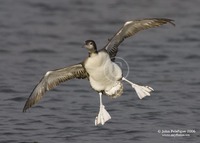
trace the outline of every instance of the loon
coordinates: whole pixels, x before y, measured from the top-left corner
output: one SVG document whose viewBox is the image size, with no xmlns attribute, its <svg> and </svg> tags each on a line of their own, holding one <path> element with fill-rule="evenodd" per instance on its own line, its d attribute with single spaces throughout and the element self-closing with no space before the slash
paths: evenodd
<svg viewBox="0 0 200 143">
<path fill-rule="evenodd" d="M 125 22 L 124 24 L 111 39 L 110 38 L 104 48 L 98 50 L 95 41 L 91 40 L 86 40 L 84 46 L 88 52 L 88 57 L 80 63 L 72 65 L 67 67 L 46 72 L 46 73 L 40 81 L 35 87 L 27 100 L 23 109 L 23 113 L 24 112 L 35 104 L 40 101 L 43 96 L 44 96 L 45 92 L 50 90 L 61 83 L 75 78 L 82 79 L 88 79 L 92 88 L 99 93 L 100 101 L 100 108 L 96 118 L 95 119 L 95 125 L 100 125 L 98 124 L 104 125 L 106 121 L 112 118 L 105 108 L 102 102 L 102 95 L 106 95 L 111 97 L 116 98 L 122 95 L 123 91 L 123 86 L 122 81 L 129 83 L 135 90 L 140 100 L 141 99 L 150 95 L 151 92 L 154 91 L 152 87 L 139 85 L 130 81 L 124 77 L 123 78 L 123 73 L 121 68 L 115 63 L 115 58 L 117 54 L 118 50 L 118 46 L 127 38 L 134 35 L 139 31 L 160 26 L 169 23 L 175 26 L 173 20 L 164 18 L 147 18 L 145 19 L 141 19 L 129 21 Z"/>
</svg>

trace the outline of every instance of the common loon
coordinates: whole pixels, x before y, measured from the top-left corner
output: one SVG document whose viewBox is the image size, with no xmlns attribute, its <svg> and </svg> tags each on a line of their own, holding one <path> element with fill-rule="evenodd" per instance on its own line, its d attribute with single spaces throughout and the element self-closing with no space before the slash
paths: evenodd
<svg viewBox="0 0 200 143">
<path fill-rule="evenodd" d="M 102 124 L 102 125 L 111 118 L 110 114 L 106 111 L 105 107 L 102 102 L 102 94 L 115 98 L 122 95 L 123 90 L 123 86 L 122 81 L 128 82 L 135 90 L 137 94 L 140 99 L 144 98 L 146 96 L 150 96 L 150 92 L 152 92 L 153 88 L 146 86 L 142 86 L 134 83 L 123 77 L 123 73 L 121 69 L 115 62 L 115 57 L 118 51 L 118 47 L 124 40 L 124 39 L 134 35 L 138 32 L 145 29 L 157 27 L 162 25 L 168 23 L 175 25 L 171 19 L 159 18 L 146 18 L 146 19 L 127 21 L 118 31 L 111 39 L 110 38 L 104 48 L 97 50 L 96 43 L 92 40 L 86 40 L 84 46 L 88 51 L 88 56 L 83 62 L 63 68 L 55 70 L 48 71 L 41 80 L 35 87 L 27 100 L 23 109 L 23 113 L 24 112 L 35 104 L 44 96 L 45 92 L 50 90 L 62 82 L 72 79 L 76 78 L 81 79 L 88 79 L 92 88 L 99 93 L 100 99 L 100 107 L 99 112 L 95 120 L 95 125 Z"/>
</svg>

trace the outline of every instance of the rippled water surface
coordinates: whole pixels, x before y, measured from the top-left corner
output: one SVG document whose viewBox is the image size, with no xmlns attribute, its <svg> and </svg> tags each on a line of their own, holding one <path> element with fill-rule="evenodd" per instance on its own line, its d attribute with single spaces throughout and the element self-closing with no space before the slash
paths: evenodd
<svg viewBox="0 0 200 143">
<path fill-rule="evenodd" d="M 140 0 L 142 1 L 128 0 L 124 1 L 118 0 L 101 0 L 97 1 L 91 0 L 85 1 L 79 0 L 0 0 L 0 65 L 1 69 L 0 80 L 0 143 L 7 143 L 106 143 L 167 143 L 171 142 L 182 143 L 188 142 L 195 143 L 199 142 L 200 112 L 200 29 L 200 19 L 199 0 L 188 1 L 178 0 Z M 87 80 L 73 80 L 62 84 L 46 94 L 42 101 L 25 113 L 21 113 L 26 100 L 34 87 L 46 71 L 55 69 L 81 62 L 87 55 L 87 51 L 82 46 L 84 41 L 88 39 L 95 40 L 99 48 L 103 47 L 107 41 L 118 29 L 126 20 L 148 17 L 161 17 L 170 18 L 175 20 L 176 26 L 166 25 L 159 28 L 144 31 L 126 40 L 120 47 L 118 57 L 125 59 L 128 63 L 130 67 L 128 78 L 137 83 L 152 86 L 155 90 L 150 98 L 148 97 L 143 100 L 139 100 L 136 94 L 128 84 L 124 83 L 125 89 L 123 96 L 117 99 L 103 98 L 105 106 L 113 118 L 103 126 L 94 127 L 94 119 L 99 109 L 99 98 L 97 93 L 91 89 Z M 192 130 L 197 131 L 189 136 L 177 137 L 164 137 L 162 133 L 157 132 L 164 130 Z"/>
</svg>

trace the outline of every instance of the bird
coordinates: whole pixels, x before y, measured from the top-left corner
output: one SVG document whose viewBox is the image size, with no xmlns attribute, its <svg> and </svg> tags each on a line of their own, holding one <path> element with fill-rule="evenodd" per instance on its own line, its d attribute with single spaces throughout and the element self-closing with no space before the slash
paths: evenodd
<svg viewBox="0 0 200 143">
<path fill-rule="evenodd" d="M 122 69 L 115 63 L 115 59 L 118 52 L 118 48 L 121 43 L 127 38 L 132 36 L 139 32 L 139 31 L 151 28 L 155 28 L 168 23 L 175 27 L 174 20 L 166 18 L 145 18 L 143 19 L 138 19 L 134 20 L 126 21 L 120 29 L 116 32 L 112 38 L 110 38 L 105 46 L 99 50 L 97 50 L 97 46 L 94 40 L 86 40 L 83 46 L 88 51 L 88 57 L 80 63 L 69 66 L 51 71 L 47 71 L 40 81 L 35 87 L 28 98 L 24 106 L 23 111 L 24 113 L 29 108 L 40 101 L 46 92 L 54 88 L 61 83 L 75 78 L 80 79 L 84 79 L 88 80 L 93 90 L 99 93 L 100 103 L 99 112 L 95 119 L 95 125 L 103 125 L 112 118 L 106 109 L 102 101 L 102 95 L 106 95 L 112 98 L 116 98 L 122 95 L 124 89 L 123 86 L 123 81 L 129 83 L 136 92 L 139 98 L 142 99 L 147 96 L 150 96 L 152 91 L 155 89 L 149 86 L 145 86 L 134 83 L 123 76 Z"/>
</svg>

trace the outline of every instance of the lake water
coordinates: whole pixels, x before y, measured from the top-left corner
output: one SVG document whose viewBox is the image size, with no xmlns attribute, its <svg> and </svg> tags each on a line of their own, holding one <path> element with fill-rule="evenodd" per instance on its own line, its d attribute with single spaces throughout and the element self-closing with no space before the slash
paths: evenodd
<svg viewBox="0 0 200 143">
<path fill-rule="evenodd" d="M 188 1 L 184 0 L 170 0 L 166 1 L 162 0 L 144 0 L 138 1 L 128 0 L 124 1 L 116 0 L 102 0 L 98 1 L 90 0 L 87 1 L 78 0 L 0 0 L 0 65 L 1 69 L 0 80 L 0 143 L 105 143 L 167 143 L 171 142 L 180 143 L 188 142 L 193 143 L 199 142 L 200 136 L 200 40 L 200 12 L 199 8 L 200 4 L 199 0 Z M 94 126 L 94 121 L 99 109 L 99 97 L 97 93 L 91 89 L 87 80 L 72 80 L 62 84 L 46 94 L 42 101 L 25 113 L 21 113 L 26 100 L 34 87 L 39 81 L 46 71 L 55 69 L 81 62 L 87 55 L 87 51 L 82 46 L 85 40 L 92 39 L 96 41 L 99 49 L 107 43 L 107 39 L 111 37 L 122 25 L 125 21 L 140 18 L 147 18 L 151 17 L 161 17 L 170 18 L 175 20 L 176 26 L 166 25 L 159 28 L 143 31 L 128 39 L 120 45 L 118 56 L 126 61 L 130 67 L 128 79 L 140 84 L 152 86 L 155 90 L 150 97 L 140 100 L 133 89 L 128 84 L 124 83 L 125 87 L 123 95 L 116 99 L 111 99 L 105 96 L 103 98 L 105 107 L 113 118 L 103 126 Z M 127 72 L 125 66 L 123 71 Z"/>
</svg>

